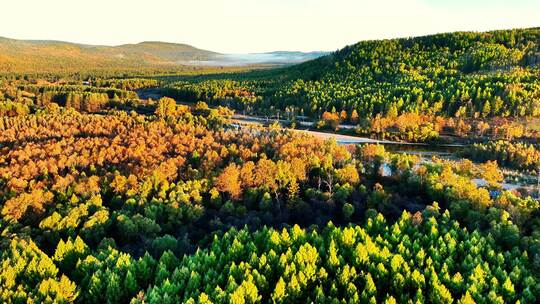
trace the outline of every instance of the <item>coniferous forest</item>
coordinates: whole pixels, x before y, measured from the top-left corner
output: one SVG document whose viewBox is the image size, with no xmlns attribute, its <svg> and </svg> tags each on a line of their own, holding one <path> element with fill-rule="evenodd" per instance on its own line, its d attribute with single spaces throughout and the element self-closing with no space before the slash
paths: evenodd
<svg viewBox="0 0 540 304">
<path fill-rule="evenodd" d="M 14 61 L 0 76 L 0 303 L 470 303 L 539 303 L 540 295 L 540 28 L 483 32 L 457 32 L 413 38 L 364 41 L 311 61 L 288 66 L 208 67 L 198 69 L 147 65 L 138 68 L 119 66 L 90 69 L 91 62 L 72 62 L 69 70 L 44 69 L 42 63 Z"/>
</svg>

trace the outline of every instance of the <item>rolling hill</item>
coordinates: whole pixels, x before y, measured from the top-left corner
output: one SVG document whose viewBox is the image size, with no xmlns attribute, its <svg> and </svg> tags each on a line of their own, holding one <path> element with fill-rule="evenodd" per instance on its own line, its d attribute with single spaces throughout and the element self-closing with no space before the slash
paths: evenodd
<svg viewBox="0 0 540 304">
<path fill-rule="evenodd" d="M 147 67 L 157 68 L 185 66 L 235 66 L 258 65 L 279 65 L 299 63 L 328 54 L 324 52 L 290 52 L 286 51 L 251 54 L 222 54 L 196 48 L 190 45 L 155 41 L 148 41 L 135 44 L 127 44 L 115 46 L 106 46 L 79 44 L 61 41 L 43 40 L 19 40 L 0 37 L 0 72 L 23 72 L 46 71 L 101 69 L 127 69 Z"/>
<path fill-rule="evenodd" d="M 451 116 L 540 116 L 540 28 L 482 32 L 456 32 L 409 38 L 369 41 L 364 41 L 344 48 L 330 55 L 292 67 L 285 72 L 293 81 L 280 88 L 280 100 L 295 100 L 300 105 L 310 104 L 309 112 L 317 112 L 334 108 L 349 111 L 356 110 L 366 116 L 410 112 L 420 112 Z"/>
<path fill-rule="evenodd" d="M 189 45 L 159 42 L 144 42 L 136 44 L 128 44 L 116 46 L 101 46 L 78 44 L 59 41 L 31 40 L 19 40 L 4 38 L 0 38 L 0 71 L 29 71 L 44 70 L 48 71 L 80 69 L 121 68 L 129 68 L 145 66 L 160 66 L 175 65 L 184 60 L 207 60 L 218 54 L 210 51 L 198 49 Z"/>
<path fill-rule="evenodd" d="M 248 91 L 257 103 L 252 106 L 252 100 L 245 106 L 258 111 L 295 109 L 313 117 L 320 117 L 324 111 L 344 111 L 350 115 L 354 112 L 361 117 L 394 116 L 405 113 L 421 113 L 453 117 L 540 116 L 540 28 L 530 28 L 484 32 L 456 32 L 409 38 L 362 41 L 325 56 L 293 66 L 269 71 L 222 75 L 220 80 L 216 75 L 206 79 L 200 77 L 192 79 L 191 83 L 181 82 L 170 86 L 172 92 L 183 98 L 205 98 L 217 103 L 231 90 Z"/>
</svg>

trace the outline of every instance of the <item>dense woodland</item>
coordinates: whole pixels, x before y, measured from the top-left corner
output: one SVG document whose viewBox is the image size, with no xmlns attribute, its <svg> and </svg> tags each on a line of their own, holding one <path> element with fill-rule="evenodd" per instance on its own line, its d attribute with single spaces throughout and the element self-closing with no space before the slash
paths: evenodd
<svg viewBox="0 0 540 304">
<path fill-rule="evenodd" d="M 539 113 L 538 50 L 538 29 L 480 33 L 457 33 L 407 39 L 362 42 L 320 59 L 289 68 L 238 73 L 192 76 L 171 73 L 127 72 L 8 74 L 0 76 L 0 303 L 538 303 L 540 299 L 540 201 L 527 193 L 503 188 L 506 169 L 536 175 L 540 166 L 539 127 L 534 124 Z M 297 115 L 311 116 L 317 128 L 335 131 L 342 125 L 354 125 L 352 132 L 378 138 L 430 142 L 450 135 L 477 141 L 450 157 L 427 157 L 390 151 L 380 144 L 342 145 L 331 139 L 326 141 L 273 124 L 266 126 L 240 126 L 231 122 L 235 110 L 271 115 L 279 113 L 295 125 Z M 171 97 L 141 98 L 151 90 Z"/>
<path fill-rule="evenodd" d="M 540 115 L 540 73 L 537 66 L 540 62 L 540 28 L 530 29 L 497 31 L 482 33 L 461 32 L 435 35 L 415 38 L 368 41 L 349 46 L 330 55 L 292 67 L 280 70 L 199 77 L 189 77 L 168 86 L 166 92 L 171 96 L 193 101 L 202 100 L 215 104 L 223 104 L 260 113 L 273 114 L 279 111 L 284 115 L 290 112 L 321 118 L 324 112 L 344 112 L 346 120 L 361 118 L 373 118 L 378 115 L 392 117 L 405 113 L 412 113 L 459 118 L 518 117 Z"/>
<path fill-rule="evenodd" d="M 324 301 L 362 299 L 366 301 L 405 301 L 447 303 L 460 300 L 535 303 L 540 291 L 535 275 L 540 266 L 540 239 L 537 234 L 539 201 L 503 191 L 496 198 L 469 180 L 480 175 L 490 182 L 490 189 L 496 189 L 502 178 L 495 162 L 477 165 L 468 161 L 452 162 L 436 159 L 424 164 L 418 157 L 386 152 L 382 146 L 370 145 L 355 147 L 341 146 L 274 127 L 267 129 L 233 129 L 225 127 L 230 110 L 208 108 L 203 102 L 191 107 L 179 106 L 165 97 L 154 104 L 155 114 L 148 116 L 111 109 L 106 115 L 87 114 L 63 107 L 2 119 L 2 148 L 0 162 L 3 243 L 1 284 L 3 300 L 11 303 L 31 299 L 48 302 L 191 302 Z M 383 163 L 391 167 L 391 175 L 381 173 Z"/>
<path fill-rule="evenodd" d="M 498 141 L 491 141 L 483 144 L 481 143 L 475 144 L 462 151 L 462 156 L 478 161 L 495 160 L 500 164 L 517 169 L 524 170 L 530 170 L 535 171 L 540 169 L 540 146 L 520 142 Z"/>
</svg>

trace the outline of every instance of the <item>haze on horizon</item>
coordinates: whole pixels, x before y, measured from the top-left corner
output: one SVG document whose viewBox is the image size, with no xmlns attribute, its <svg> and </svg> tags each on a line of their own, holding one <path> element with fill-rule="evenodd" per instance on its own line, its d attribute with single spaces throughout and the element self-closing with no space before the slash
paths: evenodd
<svg viewBox="0 0 540 304">
<path fill-rule="evenodd" d="M 86 44 L 115 45 L 145 41 L 160 41 L 190 44 L 199 48 L 224 53 L 246 53 L 284 50 L 297 51 L 332 51 L 361 40 L 405 37 L 453 31 L 479 31 L 540 26 L 540 1 L 536 0 L 479 0 L 475 1 L 459 0 L 266 0 L 188 0 L 184 1 L 164 0 L 145 1 L 135 0 L 97 0 L 91 1 L 69 0 L 42 1 L 37 0 L 10 0 L 2 5 L 5 13 L 0 20 L 0 36 L 19 39 L 59 40 Z"/>
</svg>

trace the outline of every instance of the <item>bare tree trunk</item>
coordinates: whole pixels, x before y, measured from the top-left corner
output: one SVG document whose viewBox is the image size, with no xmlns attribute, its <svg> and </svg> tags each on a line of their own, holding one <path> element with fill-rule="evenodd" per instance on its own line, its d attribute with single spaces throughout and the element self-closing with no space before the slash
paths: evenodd
<svg viewBox="0 0 540 304">
<path fill-rule="evenodd" d="M 282 212 L 281 207 L 281 201 L 279 197 L 279 192 L 276 188 L 276 190 L 274 190 L 274 194 L 276 199 L 278 210 L 278 211 L 281 217 Z"/>
<path fill-rule="evenodd" d="M 328 191 L 330 194 L 330 196 L 333 196 L 333 176 L 331 175 L 329 175 L 328 178 L 329 179 L 324 181 L 324 182 L 327 186 L 328 187 Z"/>
</svg>

